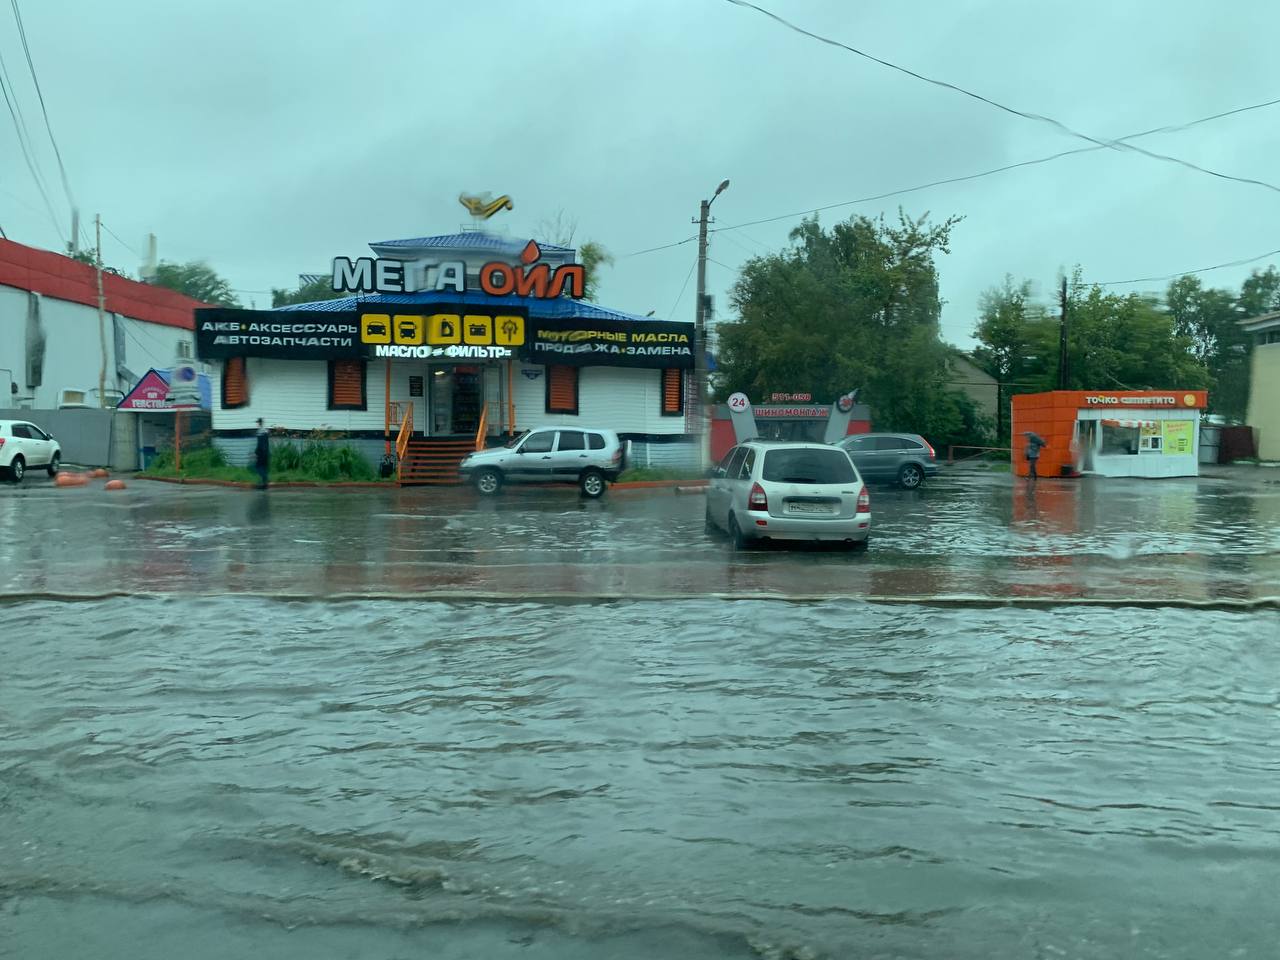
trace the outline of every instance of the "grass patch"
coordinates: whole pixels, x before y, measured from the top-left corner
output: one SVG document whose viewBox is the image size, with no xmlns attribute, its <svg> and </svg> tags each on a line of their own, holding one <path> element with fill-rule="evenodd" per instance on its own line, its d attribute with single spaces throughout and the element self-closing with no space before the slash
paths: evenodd
<svg viewBox="0 0 1280 960">
<path fill-rule="evenodd" d="M 273 483 L 294 482 L 326 483 L 379 480 L 375 468 L 350 445 L 333 446 L 309 440 L 301 445 L 290 442 L 273 446 L 268 480 Z M 183 451 L 181 470 L 176 469 L 173 451 L 160 453 L 142 474 L 149 476 L 168 478 L 208 479 L 237 482 L 258 483 L 258 474 L 250 468 L 229 465 L 219 448 L 209 446 Z"/>
<path fill-rule="evenodd" d="M 705 479 L 704 475 L 696 470 L 687 470 L 652 468 L 634 468 L 624 471 L 618 478 L 618 482 L 669 481 Z"/>
</svg>

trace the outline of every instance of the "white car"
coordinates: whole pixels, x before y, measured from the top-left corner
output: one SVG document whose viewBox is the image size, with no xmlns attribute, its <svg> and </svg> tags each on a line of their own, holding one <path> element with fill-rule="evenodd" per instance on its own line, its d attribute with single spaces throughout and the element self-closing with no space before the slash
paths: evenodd
<svg viewBox="0 0 1280 960">
<path fill-rule="evenodd" d="M 797 541 L 823 541 L 843 544 L 850 549 L 866 549 L 871 527 L 870 499 L 859 472 L 844 449 L 824 444 L 751 440 L 734 447 L 712 473 L 707 491 L 706 526 L 709 533 L 718 527 L 728 533 L 736 550 L 760 540 Z"/>
<path fill-rule="evenodd" d="M 34 424 L 24 421 L 0 420 L 0 466 L 14 483 L 21 482 L 27 471 L 36 468 L 45 468 L 51 478 L 57 475 L 61 461 L 61 450 L 57 441 Z"/>
</svg>

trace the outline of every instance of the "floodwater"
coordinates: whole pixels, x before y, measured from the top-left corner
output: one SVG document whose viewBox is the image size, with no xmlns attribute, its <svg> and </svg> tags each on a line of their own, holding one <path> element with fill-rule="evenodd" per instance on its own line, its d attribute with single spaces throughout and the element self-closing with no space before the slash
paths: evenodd
<svg viewBox="0 0 1280 960">
<path fill-rule="evenodd" d="M 54 958 L 627 958 L 1272 958 L 1280 941 L 1280 610 L 1280 490 L 1210 481 L 1023 485 L 1004 478 L 957 476 L 915 493 L 873 490 L 875 535 L 869 553 L 761 550 L 738 556 L 701 533 L 701 497 L 624 493 L 583 505 L 570 491 L 519 491 L 479 507 L 465 491 L 243 492 L 134 484 L 122 495 L 35 485 L 0 495 L 0 844 L 0 956 Z"/>
</svg>

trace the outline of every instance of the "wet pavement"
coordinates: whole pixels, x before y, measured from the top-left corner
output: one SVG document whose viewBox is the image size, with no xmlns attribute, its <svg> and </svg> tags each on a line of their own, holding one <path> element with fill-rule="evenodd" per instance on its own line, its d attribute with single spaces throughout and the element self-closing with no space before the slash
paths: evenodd
<svg viewBox="0 0 1280 960">
<path fill-rule="evenodd" d="M 640 958 L 1189 960 L 1273 957 L 1280 938 L 1280 755 L 1280 611 L 1263 601 L 1280 593 L 1280 490 L 1213 480 L 1023 484 L 1006 476 L 951 474 L 919 492 L 873 489 L 874 540 L 868 553 L 767 549 L 740 554 L 702 532 L 702 496 L 614 491 L 602 502 L 581 502 L 572 490 L 520 490 L 488 503 L 463 490 L 243 491 L 134 482 L 120 494 L 32 482 L 0 494 L 0 958 L 330 960 Z"/>
<path fill-rule="evenodd" d="M 225 592 L 325 597 L 346 595 L 516 598 L 736 596 L 1129 600 L 1146 603 L 1253 600 L 1280 595 L 1280 489 L 1211 479 L 1042 481 L 1034 485 L 999 474 L 951 474 L 916 492 L 873 487 L 873 537 L 867 554 L 770 548 L 734 555 L 724 540 L 704 534 L 702 495 L 616 489 L 600 501 L 583 501 L 572 488 L 513 489 L 493 500 L 481 500 L 468 489 L 415 488 L 379 490 L 280 489 L 267 493 L 136 481 L 119 494 L 93 487 L 60 489 L 42 481 L 0 491 L 0 593 Z"/>
</svg>

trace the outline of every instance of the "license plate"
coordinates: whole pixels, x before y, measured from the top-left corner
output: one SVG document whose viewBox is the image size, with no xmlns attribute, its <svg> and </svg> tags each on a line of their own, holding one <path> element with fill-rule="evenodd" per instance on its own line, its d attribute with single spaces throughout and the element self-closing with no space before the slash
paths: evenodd
<svg viewBox="0 0 1280 960">
<path fill-rule="evenodd" d="M 825 504 L 815 503 L 799 503 L 793 502 L 789 504 L 789 512 L 793 513 L 815 515 L 829 515 L 833 512 L 831 507 Z"/>
</svg>

